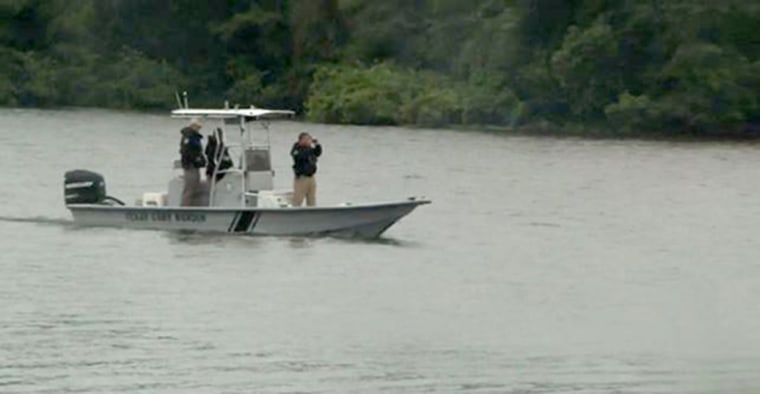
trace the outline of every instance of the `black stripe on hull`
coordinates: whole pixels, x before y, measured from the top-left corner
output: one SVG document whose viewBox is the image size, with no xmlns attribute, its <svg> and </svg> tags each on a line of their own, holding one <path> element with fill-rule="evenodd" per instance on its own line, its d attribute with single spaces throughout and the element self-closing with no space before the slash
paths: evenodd
<svg viewBox="0 0 760 394">
<path fill-rule="evenodd" d="M 256 217 L 256 212 L 250 211 L 244 211 L 239 214 L 240 218 L 232 230 L 233 233 L 242 233 L 247 232 L 249 227 L 251 227 L 251 224 Z"/>
<path fill-rule="evenodd" d="M 233 220 L 228 229 L 228 232 L 233 232 L 233 231 L 237 224 L 240 219 L 240 212 L 239 212 L 234 215 Z"/>
</svg>

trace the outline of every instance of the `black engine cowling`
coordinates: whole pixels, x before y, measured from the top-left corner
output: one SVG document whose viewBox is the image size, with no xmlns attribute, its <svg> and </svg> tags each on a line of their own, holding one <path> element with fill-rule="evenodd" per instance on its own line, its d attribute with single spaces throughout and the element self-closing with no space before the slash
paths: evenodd
<svg viewBox="0 0 760 394">
<path fill-rule="evenodd" d="M 107 198 L 105 180 L 103 176 L 95 172 L 84 170 L 73 170 L 65 173 L 64 180 L 64 192 L 66 205 L 77 204 L 100 204 L 105 202 Z"/>
</svg>

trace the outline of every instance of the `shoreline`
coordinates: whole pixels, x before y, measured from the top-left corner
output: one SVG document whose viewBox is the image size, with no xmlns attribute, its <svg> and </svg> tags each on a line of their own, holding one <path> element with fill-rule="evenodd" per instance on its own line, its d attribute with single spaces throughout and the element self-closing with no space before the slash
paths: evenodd
<svg viewBox="0 0 760 394">
<path fill-rule="evenodd" d="M 517 127 L 503 126 L 476 126 L 472 127 L 464 126 L 450 127 L 446 129 L 464 131 L 483 132 L 504 135 L 553 138 L 577 138 L 591 140 L 626 140 L 688 142 L 760 142 L 760 132 L 723 132 L 697 133 L 684 131 L 671 133 L 654 131 L 612 131 L 595 126 L 584 126 L 578 125 L 564 126 L 551 126 L 531 124 Z"/>
<path fill-rule="evenodd" d="M 481 133 L 487 133 L 496 135 L 547 138 L 572 138 L 592 140 L 630 140 L 676 142 L 760 142 L 760 126 L 752 131 L 737 131 L 698 133 L 684 131 L 671 133 L 652 131 L 612 131 L 596 126 L 587 126 L 576 124 L 560 126 L 546 122 L 540 122 L 518 126 L 484 125 L 447 125 L 439 127 L 435 127 L 411 124 L 387 125 L 378 125 L 343 123 L 316 123 L 308 121 L 304 114 L 298 114 L 292 119 L 298 122 L 336 126 L 377 127 L 394 127 L 411 129 L 440 130 Z M 13 111 L 48 111 L 52 112 L 75 111 L 96 111 L 131 114 L 142 114 L 154 116 L 165 116 L 170 109 L 127 109 L 99 107 L 5 107 L 0 106 L 0 110 Z"/>
</svg>

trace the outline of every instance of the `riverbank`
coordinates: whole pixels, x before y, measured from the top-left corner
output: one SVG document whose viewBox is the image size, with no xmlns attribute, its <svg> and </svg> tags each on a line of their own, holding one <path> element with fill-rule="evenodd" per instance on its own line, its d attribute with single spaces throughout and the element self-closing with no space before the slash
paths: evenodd
<svg viewBox="0 0 760 394">
<path fill-rule="evenodd" d="M 473 127 L 455 126 L 448 129 L 467 131 L 476 131 L 507 135 L 544 137 L 559 138 L 565 137 L 604 140 L 636 140 L 694 142 L 703 141 L 707 142 L 722 141 L 760 141 L 760 130 L 740 130 L 700 133 L 685 131 L 674 131 L 670 132 L 658 131 L 624 131 L 598 126 L 570 125 L 560 126 L 545 122 L 514 127 L 502 126 L 492 126 L 486 125 Z"/>
<path fill-rule="evenodd" d="M 577 124 L 561 126 L 550 122 L 538 122 L 514 127 L 493 125 L 449 125 L 437 127 L 429 127 L 409 124 L 391 125 L 368 125 L 344 123 L 324 123 L 311 121 L 303 114 L 297 114 L 294 120 L 310 124 L 371 127 L 393 127 L 415 129 L 448 130 L 481 133 L 508 136 L 517 136 L 551 138 L 574 138 L 600 140 L 637 140 L 660 141 L 689 142 L 760 142 L 760 129 L 736 131 L 728 131 L 712 133 L 698 133 L 683 131 L 664 132 L 660 131 L 616 131 L 612 128 L 606 128 L 599 125 L 593 126 Z M 0 110 L 13 111 L 49 111 L 53 112 L 68 111 L 78 112 L 82 111 L 109 112 L 126 115 L 137 114 L 165 117 L 173 108 L 140 110 L 96 107 L 56 107 L 42 108 L 20 107 L 0 107 Z M 211 105 L 203 107 L 215 107 Z"/>
<path fill-rule="evenodd" d="M 561 135 L 614 138 L 683 134 L 700 138 L 745 138 L 760 127 L 760 44 L 747 39 L 760 29 L 760 6 L 736 0 L 699 4 L 686 0 L 598 4 L 593 1 L 563 2 L 440 1 L 430 2 L 388 1 L 323 1 L 232 2 L 223 7 L 192 0 L 174 8 L 168 2 L 21 1 L 0 7 L 0 56 L 0 105 L 41 107 L 80 106 L 145 109 L 173 107 L 175 91 L 188 91 L 193 107 L 221 101 L 296 109 L 309 120 L 324 123 L 478 128 L 482 124 Z M 558 125 L 543 128 L 542 121 Z"/>
</svg>

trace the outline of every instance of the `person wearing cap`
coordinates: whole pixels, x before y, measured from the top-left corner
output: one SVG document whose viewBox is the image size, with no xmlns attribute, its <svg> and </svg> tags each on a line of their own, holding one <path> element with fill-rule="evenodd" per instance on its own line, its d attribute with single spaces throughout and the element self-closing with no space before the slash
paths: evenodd
<svg viewBox="0 0 760 394">
<path fill-rule="evenodd" d="M 292 205 L 296 207 L 302 206 L 305 198 L 307 206 L 312 207 L 316 205 L 316 182 L 315 175 L 317 171 L 317 161 L 322 153 L 322 147 L 319 142 L 307 133 L 302 133 L 298 135 L 298 140 L 293 146 L 291 150 L 291 155 L 294 161 L 293 168 L 295 177 L 294 182 L 294 192 L 292 201 Z"/>
<path fill-rule="evenodd" d="M 202 123 L 201 119 L 193 118 L 189 125 L 181 130 L 180 150 L 182 169 L 183 167 L 184 183 L 181 206 L 197 206 L 202 197 L 203 191 L 201 181 L 200 169 L 206 166 L 206 159 L 203 153 L 203 137 L 200 131 L 202 127 Z"/>
</svg>

